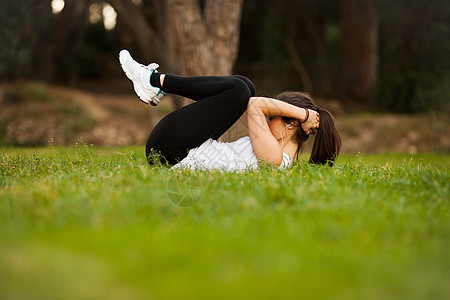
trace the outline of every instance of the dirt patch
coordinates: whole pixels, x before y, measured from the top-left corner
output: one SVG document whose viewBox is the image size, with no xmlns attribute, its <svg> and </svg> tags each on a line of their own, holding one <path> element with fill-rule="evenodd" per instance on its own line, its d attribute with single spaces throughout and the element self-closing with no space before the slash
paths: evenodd
<svg viewBox="0 0 450 300">
<path fill-rule="evenodd" d="M 59 145 L 74 145 L 81 137 L 86 144 L 101 146 L 143 145 L 155 124 L 166 114 L 172 110 L 171 102 L 168 97 L 156 108 L 145 104 L 132 94 L 126 95 L 118 94 L 114 95 L 95 93 L 32 82 L 17 82 L 0 85 L 0 142 L 4 145 L 26 146 L 31 145 L 46 145 L 50 142 Z M 368 114 L 347 114 L 337 101 L 329 101 L 328 108 L 337 115 L 336 120 L 343 142 L 342 151 L 346 153 L 404 152 L 413 154 L 420 152 L 450 152 L 450 143 L 449 120 L 445 114 L 441 115 L 424 114 L 418 115 Z M 228 134 L 228 139 L 232 139 L 234 135 L 243 135 L 233 127 Z"/>
<path fill-rule="evenodd" d="M 74 145 L 81 137 L 85 143 L 100 146 L 120 146 L 134 144 L 144 144 L 149 133 L 160 117 L 160 111 L 170 110 L 163 105 L 159 110 L 153 110 L 141 102 L 133 95 L 111 95 L 90 93 L 78 90 L 46 85 L 38 83 L 19 82 L 19 83 L 0 85 L 0 104 L 2 108 L 0 114 L 0 139 L 4 145 L 46 145 L 50 139 L 57 145 Z"/>
<path fill-rule="evenodd" d="M 337 118 L 337 125 L 343 141 L 342 151 L 348 153 L 362 152 L 367 153 L 392 152 L 398 152 L 414 154 L 421 152 L 450 152 L 450 142 L 449 121 L 445 116 L 441 116 L 428 114 L 412 115 L 384 114 L 360 114 L 358 115 L 344 115 Z"/>
</svg>

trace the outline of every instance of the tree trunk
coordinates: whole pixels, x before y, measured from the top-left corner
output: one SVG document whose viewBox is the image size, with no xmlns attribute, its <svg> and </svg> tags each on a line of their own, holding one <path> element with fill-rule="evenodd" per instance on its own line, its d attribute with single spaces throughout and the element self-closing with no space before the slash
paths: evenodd
<svg viewBox="0 0 450 300">
<path fill-rule="evenodd" d="M 142 55 L 145 55 L 148 62 L 156 62 L 161 65 L 161 69 L 165 70 L 169 70 L 174 73 L 180 73 L 180 64 L 177 50 L 175 45 L 176 41 L 171 24 L 167 21 L 168 17 L 167 6 L 165 0 L 152 0 L 151 7 L 154 12 L 152 22 L 153 28 L 145 15 L 145 7 L 140 7 L 134 4 L 129 0 L 107 0 L 114 8 L 118 15 L 118 28 L 124 28 L 131 38 L 137 45 Z M 186 104 L 179 97 L 173 96 L 172 103 L 175 108 L 180 108 Z"/>
<path fill-rule="evenodd" d="M 160 26 L 160 20 L 155 21 L 159 30 L 152 28 L 144 16 L 142 9 L 128 1 L 118 0 L 109 0 L 110 4 L 114 7 L 118 14 L 119 22 L 128 29 L 139 46 L 142 52 L 165 65 L 173 72 L 178 72 L 184 75 L 230 75 L 238 53 L 239 28 L 242 5 L 242 0 L 206 0 L 203 13 L 198 0 L 167 0 L 165 5 L 161 5 L 154 17 L 166 19 L 166 26 Z M 175 37 L 174 41 L 169 37 Z"/>
<path fill-rule="evenodd" d="M 182 74 L 187 75 L 230 75 L 238 53 L 239 27 L 243 0 L 205 0 L 203 15 L 198 0 L 168 0 L 169 18 L 174 27 L 179 53 L 180 61 L 183 66 Z"/>
<path fill-rule="evenodd" d="M 344 95 L 365 105 L 369 104 L 371 100 L 371 94 L 376 78 L 377 72 L 378 50 L 378 22 L 376 10 L 373 4 L 372 0 L 341 0 L 340 5 L 340 22 L 342 41 L 342 64 L 341 68 L 342 74 L 342 87 Z"/>
<path fill-rule="evenodd" d="M 238 55 L 240 20 L 243 0 L 206 0 L 204 4 L 204 9 L 202 13 L 200 4 L 198 0 L 167 0 L 169 17 L 177 40 L 178 56 L 182 66 L 181 73 L 185 75 L 195 76 L 196 75 L 231 75 L 233 66 Z M 228 141 L 233 140 L 247 132 L 245 119 L 241 117 L 220 139 L 224 141 Z"/>
<path fill-rule="evenodd" d="M 242 5 L 243 0 L 205 0 L 203 12 L 199 0 L 154 0 L 152 6 L 156 11 L 154 17 L 159 19 L 152 20 L 153 28 L 144 15 L 143 9 L 135 5 L 131 1 L 115 0 L 108 0 L 118 13 L 119 22 L 128 29 L 139 46 L 142 53 L 161 64 L 164 70 L 174 73 L 191 76 L 198 75 L 230 75 L 238 52 L 240 21 Z M 179 107 L 181 103 L 175 98 L 175 107 Z M 181 104 L 187 104 L 186 100 Z"/>
<path fill-rule="evenodd" d="M 148 23 L 143 13 L 142 9 L 132 3 L 128 0 L 125 1 L 121 0 L 109 0 L 109 2 L 115 9 L 118 15 L 118 21 L 121 26 L 125 27 L 132 36 L 142 54 L 150 57 L 155 61 L 162 63 L 166 63 L 167 58 L 162 55 L 167 52 L 164 41 L 161 37 Z"/>
</svg>

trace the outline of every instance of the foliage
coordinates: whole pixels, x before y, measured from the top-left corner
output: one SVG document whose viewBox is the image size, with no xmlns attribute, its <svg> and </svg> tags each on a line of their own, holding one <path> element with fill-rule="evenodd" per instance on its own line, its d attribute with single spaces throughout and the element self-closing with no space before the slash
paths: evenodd
<svg viewBox="0 0 450 300">
<path fill-rule="evenodd" d="M 340 6 L 343 1 L 313 0 L 288 0 L 284 1 L 266 0 L 247 0 L 243 2 L 240 54 L 234 70 L 253 78 L 258 89 L 274 95 L 286 89 L 307 90 L 315 96 L 337 98 L 345 102 L 349 96 L 343 90 L 343 75 L 350 66 L 346 66 L 342 58 L 343 37 L 341 31 Z M 63 83 L 74 84 L 80 79 L 112 78 L 122 71 L 117 66 L 117 51 L 123 47 L 135 47 L 137 35 L 130 34 L 119 17 L 117 27 L 112 31 L 105 30 L 101 23 L 92 24 L 88 22 L 89 5 L 93 3 L 102 4 L 100 0 L 66 1 L 66 8 L 58 15 L 51 15 L 50 0 L 0 0 L 3 8 L 0 12 L 0 80 L 28 78 Z M 450 15 L 450 3 L 445 0 L 367 0 L 375 5 L 378 18 L 378 73 L 376 86 L 371 95 L 373 101 L 371 109 L 410 113 L 434 110 L 449 110 L 450 61 L 447 57 L 450 52 L 450 28 L 448 22 Z M 135 1 L 153 27 L 167 28 L 156 16 L 162 15 L 164 0 Z M 168 53 L 156 53 L 152 56 L 164 56 Z M 140 53 L 141 57 L 149 59 L 148 54 Z M 163 17 L 164 22 L 169 22 L 170 18 Z M 302 69 L 299 73 L 298 64 Z"/>
<path fill-rule="evenodd" d="M 450 27 L 448 22 L 450 15 L 450 6 L 448 2 L 439 0 L 427 1 L 416 0 L 412 1 L 397 1 L 379 0 L 378 5 L 380 23 L 379 28 L 380 41 L 379 46 L 379 70 L 378 85 L 376 91 L 376 107 L 381 109 L 399 112 L 407 112 L 428 111 L 433 108 L 450 110 L 449 100 L 450 96 L 450 61 L 447 56 L 450 51 Z"/>
<path fill-rule="evenodd" d="M 114 33 L 106 30 L 102 24 L 98 23 L 92 24 L 87 21 L 88 3 L 97 1 L 67 1 L 65 8 L 59 15 L 52 15 L 51 0 L 0 0 L 2 8 L 0 12 L 0 33 L 2 37 L 0 41 L 0 79 L 31 79 L 68 84 L 74 84 L 79 78 L 100 78 L 109 72 L 112 61 L 116 62 L 116 55 L 118 51 Z"/>
<path fill-rule="evenodd" d="M 50 1 L 31 0 L 27 1 L 18 0 L 0 0 L 0 4 L 2 8 L 0 12 L 0 44 L 0 79 L 21 78 L 31 76 L 41 78 L 46 78 L 48 63 L 48 56 L 51 44 L 49 31 L 50 33 L 52 29 L 51 24 L 51 10 Z"/>
<path fill-rule="evenodd" d="M 71 148 L 14 149 L 2 147 L 0 165 L 0 294 L 2 298 L 67 299 L 149 299 L 212 299 L 275 299 L 378 299 L 382 298 L 443 299 L 449 297 L 450 261 L 448 251 L 450 244 L 448 155 L 422 155 L 418 156 L 386 155 L 359 157 L 343 156 L 334 169 L 309 165 L 302 161 L 290 169 L 282 170 L 266 167 L 261 170 L 242 173 L 194 172 L 147 166 L 140 148 L 97 149 L 79 144 Z M 191 178 L 200 190 L 199 198 L 190 207 L 179 207 L 168 199 L 168 183 L 175 177 L 181 181 Z"/>
<path fill-rule="evenodd" d="M 339 16 L 339 1 L 282 1 L 268 0 L 264 1 L 245 1 L 241 37 L 240 55 L 236 68 L 244 72 L 257 68 L 251 76 L 261 81 L 263 86 L 272 93 L 278 93 L 286 89 L 303 90 L 307 87 L 304 79 L 294 70 L 292 61 L 287 52 L 287 39 L 292 42 L 312 82 L 312 90 L 315 96 L 337 97 L 345 101 L 348 96 L 341 91 L 344 68 L 350 67 L 342 64 L 342 39 Z M 373 0 L 377 10 L 379 27 L 378 60 L 378 74 L 376 87 L 372 94 L 373 100 L 372 109 L 407 113 L 428 111 L 438 109 L 450 110 L 448 98 L 450 98 L 449 79 L 450 61 L 447 57 L 450 52 L 450 28 L 448 22 L 450 15 L 450 6 L 448 1 L 436 0 L 428 1 L 422 0 L 406 1 Z M 271 73 L 276 75 L 264 81 Z M 274 86 L 267 88 L 271 81 Z"/>
</svg>

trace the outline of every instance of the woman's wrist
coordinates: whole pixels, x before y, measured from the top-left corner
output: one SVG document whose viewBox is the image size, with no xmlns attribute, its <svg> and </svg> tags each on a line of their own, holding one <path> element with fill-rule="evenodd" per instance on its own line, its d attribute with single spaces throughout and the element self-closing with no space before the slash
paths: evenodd
<svg viewBox="0 0 450 300">
<path fill-rule="evenodd" d="M 301 123 L 303 123 L 307 122 L 307 121 L 309 118 L 309 110 L 305 108 L 304 107 L 306 114 L 306 116 L 303 122 L 302 120 Z"/>
</svg>

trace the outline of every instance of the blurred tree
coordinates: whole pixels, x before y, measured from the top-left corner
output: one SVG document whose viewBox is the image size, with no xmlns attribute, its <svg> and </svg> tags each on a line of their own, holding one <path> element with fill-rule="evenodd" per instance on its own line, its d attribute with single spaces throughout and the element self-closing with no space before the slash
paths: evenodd
<svg viewBox="0 0 450 300">
<path fill-rule="evenodd" d="M 140 53 L 144 54 L 161 64 L 166 65 L 171 69 L 176 67 L 174 52 L 170 46 L 173 44 L 172 37 L 169 30 L 169 23 L 165 26 L 162 25 L 167 16 L 167 11 L 165 1 L 161 0 L 135 1 L 127 0 L 107 0 L 117 12 L 118 16 L 117 28 L 120 32 L 122 39 L 125 44 L 132 44 L 136 45 Z"/>
<path fill-rule="evenodd" d="M 28 78 L 74 85 L 80 77 L 92 74 L 92 68 L 105 69 L 102 58 L 109 49 L 102 47 L 100 56 L 94 49 L 102 43 L 108 34 L 103 27 L 103 32 L 98 35 L 96 39 L 89 39 L 97 25 L 89 23 L 89 8 L 92 3 L 100 4 L 104 2 L 97 0 L 89 0 L 65 1 L 64 9 L 57 14 L 52 13 L 52 0 L 0 0 L 2 7 L 0 11 L 0 79 L 15 79 Z M 97 72 L 98 76 L 106 72 Z"/>
<path fill-rule="evenodd" d="M 450 61 L 449 57 L 450 49 L 450 2 L 446 0 L 400 0 L 396 1 L 382 0 L 377 0 L 377 6 L 380 13 L 380 37 L 379 50 L 380 60 L 376 91 L 377 109 L 401 112 L 409 112 L 426 111 L 432 109 L 450 109 Z"/>
<path fill-rule="evenodd" d="M 449 105 L 450 93 L 450 23 L 450 2 L 446 0 L 286 0 L 155 0 L 66 0 L 64 9 L 58 14 L 52 14 L 51 0 L 0 0 L 0 80 L 27 78 L 74 84 L 80 78 L 110 78 L 121 73 L 117 60 L 117 51 L 123 47 L 130 48 L 138 60 L 147 61 L 149 57 L 161 64 L 164 70 L 188 75 L 207 74 L 230 74 L 239 48 L 239 55 L 235 70 L 252 78 L 258 89 L 273 94 L 288 89 L 306 90 L 319 97 L 335 97 L 352 100 L 367 107 L 373 97 L 377 109 L 404 112 L 415 112 Z M 89 18 L 93 7 L 104 8 L 106 2 L 111 2 L 118 14 L 117 27 L 107 30 L 100 21 L 94 24 Z"/>
<path fill-rule="evenodd" d="M 108 0 L 118 13 L 118 26 L 124 36 L 128 35 L 136 43 L 142 54 L 163 65 L 164 69 L 184 75 L 231 75 L 234 63 L 237 57 L 239 42 L 239 33 L 242 4 L 243 0 L 150 0 L 146 1 L 114 0 Z M 175 108 L 185 105 L 187 101 L 177 97 L 172 97 Z M 244 124 L 239 122 L 228 132 L 242 132 Z M 233 134 L 226 134 L 222 139 L 227 140 L 233 139 Z"/>
<path fill-rule="evenodd" d="M 293 0 L 289 0 L 289 6 L 286 10 L 285 27 L 285 46 L 289 60 L 300 76 L 305 91 L 322 95 L 333 95 L 336 93 L 335 88 L 332 84 L 332 78 L 334 74 L 332 73 L 333 63 L 330 54 L 337 49 L 333 44 L 336 38 L 333 34 L 336 27 L 336 4 L 334 0 L 305 0 L 301 1 Z M 300 61 L 304 62 L 301 68 Z"/>
<path fill-rule="evenodd" d="M 282 2 L 275 0 L 246 0 L 244 4 L 241 32 L 241 46 L 237 65 L 238 71 L 248 72 L 257 84 L 273 94 L 285 89 L 297 89 L 311 91 L 315 96 L 336 97 L 360 104 L 347 107 L 351 108 L 361 107 L 402 112 L 414 112 L 450 106 L 450 61 L 447 56 L 450 51 L 450 2 L 445 0 L 400 0 L 396 1 L 384 0 L 287 0 Z"/>
<path fill-rule="evenodd" d="M 186 75 L 230 75 L 238 53 L 240 19 L 243 0 L 155 0 L 141 1 L 119 0 L 108 0 L 118 13 L 118 28 L 122 31 L 122 35 L 135 42 L 141 53 L 164 66 L 166 70 Z M 175 97 L 174 102 L 176 108 L 186 104 Z"/>
<path fill-rule="evenodd" d="M 50 56 L 53 61 L 45 66 L 49 71 L 51 81 L 57 78 L 64 79 L 62 81 L 73 85 L 79 77 L 83 66 L 79 63 L 82 59 L 86 47 L 85 38 L 88 25 L 87 18 L 88 7 L 91 1 L 87 0 L 79 0 L 75 1 L 65 1 L 64 9 L 58 14 L 54 16 L 54 25 L 53 30 L 48 33 L 53 37 Z"/>
<path fill-rule="evenodd" d="M 239 41 L 239 31 L 242 0 L 166 0 L 138 1 L 108 0 L 118 13 L 119 23 L 127 29 L 128 33 L 132 36 L 142 53 L 168 66 L 172 70 L 187 75 L 230 75 L 237 56 Z"/>
<path fill-rule="evenodd" d="M 31 0 L 27 1 L 9 0 L 0 0 L 0 78 L 5 79 L 20 78 L 32 75 L 46 78 L 49 75 L 46 67 L 51 59 L 49 52 L 49 48 L 51 44 L 51 35 L 48 34 L 52 27 L 52 14 L 50 0 Z"/>
<path fill-rule="evenodd" d="M 239 60 L 237 66 L 238 70 L 251 71 L 257 84 L 261 83 L 264 88 L 271 93 L 276 93 L 286 89 L 295 89 L 307 91 L 316 95 L 325 96 L 336 96 L 338 86 L 335 79 L 338 59 L 339 29 L 337 25 L 337 9 L 338 5 L 336 0 L 288 0 L 284 1 L 270 0 L 246 0 L 244 4 Z M 277 75 L 269 77 L 275 73 Z"/>
<path fill-rule="evenodd" d="M 169 18 L 173 26 L 176 37 L 180 60 L 184 70 L 181 71 L 185 74 L 194 75 L 231 75 L 232 69 L 237 56 L 239 41 L 239 32 L 242 3 L 243 0 L 205 0 L 203 3 L 203 10 L 198 0 L 167 0 Z"/>
<path fill-rule="evenodd" d="M 340 0 L 340 19 L 341 41 L 342 53 L 341 68 L 342 72 L 341 85 L 343 91 L 343 95 L 349 97 L 368 105 L 372 97 L 372 90 L 376 81 L 378 56 L 378 20 L 376 10 L 372 0 Z"/>
</svg>

